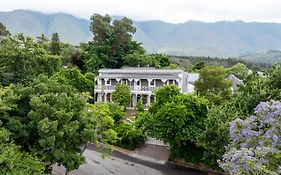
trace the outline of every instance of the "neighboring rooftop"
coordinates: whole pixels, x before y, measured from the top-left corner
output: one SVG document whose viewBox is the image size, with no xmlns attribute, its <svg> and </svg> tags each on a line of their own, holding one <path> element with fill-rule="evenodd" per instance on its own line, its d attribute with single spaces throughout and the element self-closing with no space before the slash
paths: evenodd
<svg viewBox="0 0 281 175">
<path fill-rule="evenodd" d="M 188 75 L 188 83 L 194 84 L 196 80 L 197 81 L 199 78 L 199 73 L 190 73 L 186 74 Z"/>
</svg>

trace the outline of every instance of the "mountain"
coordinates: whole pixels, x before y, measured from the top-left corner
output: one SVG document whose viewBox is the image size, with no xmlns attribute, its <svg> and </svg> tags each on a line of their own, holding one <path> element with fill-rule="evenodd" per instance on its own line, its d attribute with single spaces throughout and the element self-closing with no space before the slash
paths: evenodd
<svg viewBox="0 0 281 175">
<path fill-rule="evenodd" d="M 256 63 L 266 63 L 271 65 L 277 63 L 277 62 L 281 62 L 281 51 L 277 50 L 268 50 L 270 51 L 254 54 L 240 57 L 242 58 L 240 59 L 244 59 L 246 61 Z"/>
<path fill-rule="evenodd" d="M 84 19 L 80 19 L 68 14 L 60 13 L 48 15 L 37 12 L 25 10 L 16 10 L 9 12 L 0 12 L 0 22 L 2 22 L 12 34 L 23 33 L 29 36 L 34 37 L 40 36 L 43 32 L 46 36 L 50 37 L 54 32 L 58 32 L 61 40 L 72 43 L 77 43 L 90 40 L 92 36 L 91 32 L 89 29 L 89 21 Z"/>
<path fill-rule="evenodd" d="M 144 48 L 150 52 L 156 52 L 177 55 L 209 56 L 228 57 L 235 57 L 243 55 L 251 55 L 256 53 L 265 52 L 269 50 L 281 50 L 281 24 L 277 23 L 264 23 L 254 22 L 248 23 L 241 21 L 223 21 L 212 23 L 208 23 L 197 21 L 189 21 L 184 23 L 174 24 L 161 21 L 134 21 L 134 26 L 138 29 L 133 38 L 142 43 Z M 44 14 L 37 12 L 25 10 L 16 10 L 9 12 L 0 12 L 0 20 L 8 29 L 12 34 L 21 33 L 34 37 L 38 36 L 42 33 L 50 37 L 53 32 L 58 32 L 61 40 L 67 42 L 77 44 L 81 42 L 86 42 L 92 38 L 92 34 L 89 29 L 90 21 L 85 19 L 81 19 L 71 15 L 62 13 L 50 14 Z M 112 17 L 115 19 L 121 17 Z"/>
</svg>

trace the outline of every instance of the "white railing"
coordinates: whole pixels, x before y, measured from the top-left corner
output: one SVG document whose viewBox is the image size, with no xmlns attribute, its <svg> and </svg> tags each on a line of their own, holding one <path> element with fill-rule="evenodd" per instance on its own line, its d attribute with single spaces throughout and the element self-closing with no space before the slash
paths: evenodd
<svg viewBox="0 0 281 175">
<path fill-rule="evenodd" d="M 142 86 L 129 86 L 130 90 L 133 91 L 153 91 L 158 88 L 160 87 L 156 87 Z M 95 90 L 106 91 L 114 91 L 116 86 L 112 86 L 100 85 L 96 85 L 95 88 Z"/>
</svg>

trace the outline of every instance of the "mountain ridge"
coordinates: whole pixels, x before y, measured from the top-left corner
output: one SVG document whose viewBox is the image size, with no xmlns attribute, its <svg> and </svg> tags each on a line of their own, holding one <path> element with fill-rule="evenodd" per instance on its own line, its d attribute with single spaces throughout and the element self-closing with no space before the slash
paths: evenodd
<svg viewBox="0 0 281 175">
<path fill-rule="evenodd" d="M 240 20 L 232 21 L 204 22 L 192 20 L 182 23 L 175 24 L 158 20 L 153 20 L 149 21 L 134 21 L 134 26 L 138 29 L 133 38 L 137 41 L 143 43 L 143 47 L 149 52 L 164 53 L 175 55 L 213 56 L 224 57 L 237 57 L 243 55 L 249 55 L 270 50 L 281 50 L 281 24 L 277 23 L 245 22 Z M 88 41 L 92 39 L 92 34 L 89 28 L 90 21 L 85 19 L 76 17 L 73 15 L 65 13 L 44 14 L 44 13 L 27 10 L 16 10 L 8 12 L 0 12 L 0 20 L 12 34 L 23 33 L 29 36 L 34 37 L 41 35 L 43 33 L 50 38 L 52 32 L 58 32 L 61 40 L 65 42 L 69 42 L 75 44 Z"/>
</svg>

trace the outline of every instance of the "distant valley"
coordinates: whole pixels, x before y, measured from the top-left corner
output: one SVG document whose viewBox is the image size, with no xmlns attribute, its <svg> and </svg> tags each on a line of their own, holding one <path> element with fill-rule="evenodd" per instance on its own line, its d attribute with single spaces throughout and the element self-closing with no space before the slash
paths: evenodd
<svg viewBox="0 0 281 175">
<path fill-rule="evenodd" d="M 277 23 L 257 23 L 259 22 L 246 23 L 242 21 L 236 21 L 232 22 L 224 21 L 213 23 L 208 23 L 196 21 L 189 21 L 185 23 L 176 24 L 168 23 L 161 21 L 134 21 L 134 25 L 138 29 L 133 38 L 142 43 L 144 48 L 149 52 L 165 53 L 173 55 L 213 56 L 222 57 L 239 57 L 243 55 L 248 55 L 241 57 L 244 59 L 265 61 L 265 56 L 268 62 L 274 62 L 281 59 L 281 45 L 281 24 Z M 90 21 L 86 19 L 81 19 L 71 15 L 62 13 L 52 14 L 47 15 L 37 12 L 25 10 L 17 10 L 9 12 L 0 12 L 0 20 L 8 29 L 12 34 L 23 33 L 32 37 L 36 37 L 43 33 L 49 37 L 54 32 L 58 32 L 61 40 L 65 42 L 69 42 L 75 44 L 91 40 L 92 34 L 89 28 Z M 256 53 L 262 53 L 255 56 Z"/>
</svg>

